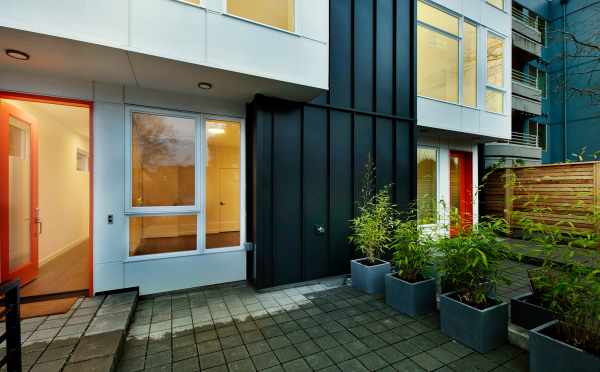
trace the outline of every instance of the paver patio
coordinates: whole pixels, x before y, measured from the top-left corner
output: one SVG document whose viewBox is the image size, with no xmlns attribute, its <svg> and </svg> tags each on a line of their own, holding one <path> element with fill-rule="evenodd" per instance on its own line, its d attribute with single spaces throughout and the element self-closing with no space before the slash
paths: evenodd
<svg viewBox="0 0 600 372">
<path fill-rule="evenodd" d="M 313 370 L 334 371 L 528 371 L 527 353 L 509 344 L 486 354 L 480 354 L 450 339 L 439 331 L 439 317 L 437 313 L 415 318 L 402 315 L 386 305 L 380 297 L 370 296 L 353 289 L 338 279 L 318 284 L 259 293 L 243 284 L 218 286 L 172 294 L 140 299 L 121 359 L 119 371 L 265 371 L 309 371 Z M 514 291 L 524 289 L 527 265 L 509 263 L 514 279 L 521 280 Z M 513 295 L 512 286 L 499 289 L 500 294 Z"/>
</svg>

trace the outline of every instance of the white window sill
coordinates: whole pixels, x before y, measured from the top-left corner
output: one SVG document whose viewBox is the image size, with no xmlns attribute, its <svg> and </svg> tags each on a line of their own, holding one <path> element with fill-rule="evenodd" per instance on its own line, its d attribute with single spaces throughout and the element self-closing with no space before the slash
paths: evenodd
<svg viewBox="0 0 600 372">
<path fill-rule="evenodd" d="M 249 23 L 261 26 L 276 31 L 282 32 L 293 36 L 300 37 L 302 36 L 294 31 L 291 31 L 270 25 L 263 23 L 250 19 L 227 13 L 228 12 L 226 12 L 221 13 L 225 16 L 229 17 Z"/>
<path fill-rule="evenodd" d="M 205 256 L 215 254 L 222 254 L 234 252 L 244 251 L 245 249 L 242 244 L 240 247 L 220 248 L 205 249 L 204 251 L 197 250 L 185 252 L 163 253 L 147 255 L 137 256 L 130 256 L 125 258 L 124 263 L 137 263 L 146 261 L 161 260 L 172 259 L 196 256 Z"/>
<path fill-rule="evenodd" d="M 173 0 L 173 1 L 189 6 L 196 8 L 202 9 L 204 10 L 208 9 L 206 7 L 200 4 L 195 4 L 187 2 L 183 0 Z"/>
</svg>

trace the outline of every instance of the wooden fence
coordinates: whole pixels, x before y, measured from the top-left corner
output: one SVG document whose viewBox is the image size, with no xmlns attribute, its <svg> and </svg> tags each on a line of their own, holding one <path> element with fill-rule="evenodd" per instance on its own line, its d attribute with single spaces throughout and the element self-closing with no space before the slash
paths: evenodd
<svg viewBox="0 0 600 372">
<path fill-rule="evenodd" d="M 483 182 L 480 197 L 482 214 L 487 215 L 504 216 L 510 224 L 512 229 L 518 230 L 517 216 L 529 218 L 537 222 L 542 222 L 559 227 L 565 231 L 586 233 L 595 231 L 600 234 L 600 222 L 598 218 L 600 210 L 600 162 L 580 162 L 520 167 L 494 170 Z"/>
</svg>

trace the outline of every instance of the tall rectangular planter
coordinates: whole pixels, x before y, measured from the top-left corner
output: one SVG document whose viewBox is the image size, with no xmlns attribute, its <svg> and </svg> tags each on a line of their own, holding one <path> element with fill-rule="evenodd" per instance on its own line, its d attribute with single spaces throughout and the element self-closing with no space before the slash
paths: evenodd
<svg viewBox="0 0 600 372">
<path fill-rule="evenodd" d="M 432 278 L 414 283 L 407 282 L 395 276 L 395 273 L 386 274 L 385 281 L 385 302 L 397 310 L 405 314 L 412 316 L 431 313 L 436 310 L 436 279 Z"/>
<path fill-rule="evenodd" d="M 365 258 L 351 260 L 351 265 L 352 287 L 370 294 L 378 294 L 384 292 L 385 275 L 391 271 L 391 267 L 390 263 L 382 260 L 378 260 L 378 264 L 369 266 L 361 263 Z"/>
<path fill-rule="evenodd" d="M 528 301 L 533 297 L 532 293 L 528 293 L 523 295 L 515 297 L 511 299 L 511 309 L 510 314 L 511 318 L 511 322 L 528 330 L 530 330 L 555 319 L 554 314 L 549 310 Z"/>
<path fill-rule="evenodd" d="M 440 317 L 441 329 L 443 333 L 482 353 L 490 351 L 502 345 L 506 342 L 508 335 L 508 303 L 503 302 L 499 304 L 481 310 L 458 301 L 451 297 L 455 292 L 440 295 Z"/>
<path fill-rule="evenodd" d="M 566 371 L 589 372 L 596 372 L 600 371 L 600 357 L 555 339 L 549 335 L 558 322 L 554 320 L 529 331 L 529 367 L 531 372 L 562 372 Z"/>
</svg>

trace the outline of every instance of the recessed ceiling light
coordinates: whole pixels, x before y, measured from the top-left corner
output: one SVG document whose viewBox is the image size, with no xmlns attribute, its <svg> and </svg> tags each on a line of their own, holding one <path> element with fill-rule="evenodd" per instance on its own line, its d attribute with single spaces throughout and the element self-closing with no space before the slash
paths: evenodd
<svg viewBox="0 0 600 372">
<path fill-rule="evenodd" d="M 5 51 L 6 55 L 14 59 L 25 61 L 30 59 L 30 55 L 24 52 L 12 49 L 6 49 Z"/>
<path fill-rule="evenodd" d="M 209 90 L 212 88 L 212 84 L 207 82 L 201 82 L 197 84 L 200 89 Z"/>
</svg>

